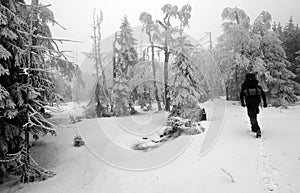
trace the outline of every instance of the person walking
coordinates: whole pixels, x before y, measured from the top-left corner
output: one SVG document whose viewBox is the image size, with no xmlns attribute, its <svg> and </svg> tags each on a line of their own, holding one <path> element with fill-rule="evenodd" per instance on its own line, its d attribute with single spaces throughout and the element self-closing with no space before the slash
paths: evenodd
<svg viewBox="0 0 300 193">
<path fill-rule="evenodd" d="M 259 86 L 258 81 L 255 74 L 253 73 L 247 73 L 245 77 L 245 81 L 243 83 L 241 87 L 240 96 L 241 106 L 243 107 L 247 106 L 247 113 L 250 119 L 251 127 L 252 132 L 256 132 L 256 138 L 260 138 L 261 136 L 261 129 L 259 125 L 257 120 L 257 116 L 259 113 L 259 106 L 261 103 L 261 98 L 263 101 L 263 107 L 266 108 L 267 106 L 266 96 L 261 86 Z"/>
</svg>

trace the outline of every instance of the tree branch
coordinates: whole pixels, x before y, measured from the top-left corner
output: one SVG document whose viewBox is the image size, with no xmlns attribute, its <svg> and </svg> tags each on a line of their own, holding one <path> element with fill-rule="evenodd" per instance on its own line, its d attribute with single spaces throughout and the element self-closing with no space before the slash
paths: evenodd
<svg viewBox="0 0 300 193">
<path fill-rule="evenodd" d="M 21 33 L 29 36 L 31 35 L 36 38 L 48 40 L 63 42 L 70 42 L 79 43 L 83 43 L 85 42 L 73 40 L 67 39 L 62 39 L 49 37 L 38 35 L 34 35 L 24 31 L 18 30 L 17 31 Z"/>
<path fill-rule="evenodd" d="M 156 22 L 160 24 L 165 30 L 168 30 L 167 26 L 159 20 L 156 20 Z"/>
</svg>

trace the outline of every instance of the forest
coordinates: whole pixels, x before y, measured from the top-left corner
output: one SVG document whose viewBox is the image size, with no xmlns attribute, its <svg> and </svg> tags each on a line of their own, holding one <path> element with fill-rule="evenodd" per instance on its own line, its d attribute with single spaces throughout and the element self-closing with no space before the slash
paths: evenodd
<svg viewBox="0 0 300 193">
<path fill-rule="evenodd" d="M 23 0 L 1 0 L 0 9 L 0 150 L 0 184 L 6 182 L 10 175 L 17 176 L 21 182 L 26 183 L 44 180 L 55 176 L 55 172 L 45 169 L 39 165 L 31 155 L 34 141 L 42 140 L 45 135 L 56 136 L 60 126 L 50 120 L 54 113 L 61 112 L 61 105 L 72 102 L 73 103 L 83 104 L 83 113 L 79 116 L 68 114 L 73 125 L 86 119 L 139 116 L 140 112 L 167 112 L 168 117 L 178 117 L 198 123 L 204 119 L 204 109 L 200 104 L 211 101 L 223 99 L 232 102 L 239 101 L 239 92 L 246 73 L 251 72 L 255 74 L 267 96 L 268 106 L 286 109 L 298 103 L 300 92 L 300 29 L 292 17 L 284 24 L 272 20 L 272 14 L 264 10 L 255 18 L 250 18 L 243 9 L 235 7 L 225 7 L 221 14 L 223 32 L 215 43 L 206 48 L 186 33 L 192 14 L 192 6 L 188 4 L 181 7 L 169 4 L 157 7 L 163 14 L 163 18 L 154 18 L 151 13 L 141 12 L 139 18 L 141 27 L 136 28 L 146 38 L 142 45 L 135 35 L 126 14 L 122 19 L 120 27 L 113 35 L 112 50 L 108 52 L 102 49 L 103 38 L 101 32 L 105 14 L 95 9 L 91 23 L 91 50 L 86 50 L 85 55 L 93 65 L 92 76 L 81 73 L 80 64 L 71 61 L 67 53 L 59 48 L 63 42 L 81 42 L 77 40 L 63 39 L 52 36 L 50 25 L 56 25 L 65 28 L 55 18 L 55 14 L 51 10 L 51 5 L 44 5 L 40 0 L 32 0 L 30 5 Z M 82 140 L 77 134 L 74 139 Z"/>
</svg>

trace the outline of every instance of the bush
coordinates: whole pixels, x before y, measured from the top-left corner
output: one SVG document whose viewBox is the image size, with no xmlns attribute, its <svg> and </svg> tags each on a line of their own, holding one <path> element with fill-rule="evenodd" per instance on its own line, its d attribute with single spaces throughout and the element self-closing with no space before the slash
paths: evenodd
<svg viewBox="0 0 300 193">
<path fill-rule="evenodd" d="M 74 136 L 73 142 L 73 146 L 78 147 L 85 145 L 85 143 L 80 135 L 75 135 L 77 136 Z"/>
</svg>

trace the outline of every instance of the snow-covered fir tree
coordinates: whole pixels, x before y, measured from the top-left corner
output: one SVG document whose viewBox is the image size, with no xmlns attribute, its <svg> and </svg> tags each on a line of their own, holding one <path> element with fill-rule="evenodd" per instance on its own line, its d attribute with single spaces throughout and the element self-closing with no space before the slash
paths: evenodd
<svg viewBox="0 0 300 193">
<path fill-rule="evenodd" d="M 233 86 L 237 89 L 227 90 L 238 95 L 239 88 L 246 72 L 253 72 L 257 73 L 259 79 L 270 100 L 273 105 L 279 105 L 290 102 L 295 102 L 296 98 L 294 91 L 295 87 L 298 87 L 297 83 L 292 80 L 295 76 L 288 68 L 290 66 L 290 62 L 286 59 L 286 54 L 278 37 L 271 29 L 271 14 L 265 11 L 261 12 L 252 25 L 250 25 L 250 19 L 243 10 L 236 8 L 225 8 L 222 15 L 225 20 L 223 24 L 224 34 L 220 36 L 218 46 L 218 48 L 226 57 L 221 60 L 222 65 L 227 56 L 227 63 L 229 66 L 229 78 L 227 82 L 227 87 L 229 88 Z"/>
<path fill-rule="evenodd" d="M 300 83 L 300 62 L 297 58 L 297 53 L 300 49 L 300 30 L 298 25 L 294 24 L 293 16 L 292 18 L 291 16 L 288 22 L 282 30 L 282 28 L 279 23 L 277 24 L 275 23 L 272 29 L 277 34 L 279 38 L 282 42 L 282 45 L 286 53 L 287 60 L 291 63 L 290 64 L 287 68 L 295 74 L 296 76 L 294 80 L 299 83 Z"/>
<path fill-rule="evenodd" d="M 224 33 L 218 38 L 218 43 L 217 47 L 218 51 L 221 55 L 220 60 L 220 69 L 227 69 L 227 74 L 224 76 L 226 80 L 225 84 L 226 86 L 226 94 L 228 99 L 238 100 L 239 87 L 242 82 L 244 78 L 245 71 L 249 65 L 249 61 L 246 55 L 245 51 L 250 44 L 251 46 L 251 40 L 249 31 L 250 29 L 250 19 L 248 15 L 243 10 L 236 7 L 232 8 L 228 7 L 223 10 L 222 15 L 223 23 L 222 25 Z"/>
<path fill-rule="evenodd" d="M 114 112 L 115 116 L 128 115 L 130 111 L 129 106 L 130 88 L 128 85 L 129 78 L 133 76 L 133 72 L 132 67 L 137 63 L 138 59 L 136 48 L 136 40 L 133 36 L 132 28 L 131 27 L 126 16 L 125 16 L 122 23 L 120 27 L 120 31 L 116 33 L 115 45 L 114 46 L 114 70 L 113 68 L 114 78 L 113 94 L 114 102 Z"/>
<path fill-rule="evenodd" d="M 173 108 L 171 112 L 171 116 L 179 116 L 190 119 L 193 121 L 199 121 L 201 118 L 201 113 L 200 109 L 199 102 L 206 92 L 203 88 L 204 84 L 196 77 L 199 77 L 198 73 L 200 73 L 196 66 L 193 62 L 194 52 L 193 47 L 190 42 L 186 40 L 186 37 L 182 36 L 177 38 L 178 45 L 174 51 L 177 52 L 172 66 L 174 74 L 170 82 L 170 97 L 172 102 L 171 104 Z"/>
<path fill-rule="evenodd" d="M 61 41 L 65 40 L 52 38 L 50 29 L 48 24 L 57 23 L 54 19 L 53 13 L 45 6 L 41 5 L 38 0 L 32 0 L 31 5 L 27 5 L 23 0 L 10 0 L 6 1 L 1 1 L 0 8 L 0 109 L 0 179 L 5 174 L 5 170 L 12 162 L 22 163 L 22 172 L 21 181 L 26 182 L 37 180 L 38 176 L 42 178 L 46 178 L 47 174 L 30 163 L 29 156 L 29 137 L 31 136 L 36 139 L 49 133 L 56 134 L 52 124 L 44 117 L 45 105 L 55 102 L 55 99 L 60 99 L 59 95 L 55 92 L 57 87 L 54 84 L 56 80 L 54 73 L 60 73 L 69 80 L 78 72 L 78 66 L 72 63 L 67 61 L 62 52 L 56 49 L 56 40 Z"/>
<path fill-rule="evenodd" d="M 286 54 L 283 48 L 282 43 L 278 37 L 271 29 L 271 14 L 265 11 L 263 11 L 257 18 L 254 22 L 252 34 L 253 34 L 253 39 L 256 38 L 259 42 L 259 47 L 256 51 L 252 51 L 251 56 L 256 58 L 252 65 L 254 72 L 257 72 L 259 78 L 262 84 L 266 83 L 267 89 L 267 93 L 269 96 L 270 102 L 274 105 L 282 105 L 287 103 L 291 103 L 296 102 L 297 98 L 294 93 L 294 88 L 299 86 L 296 82 L 292 80 L 296 76 L 288 68 L 291 64 L 286 58 Z"/>
</svg>

